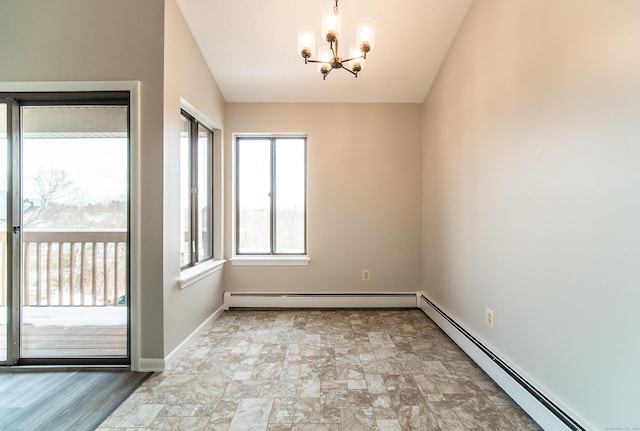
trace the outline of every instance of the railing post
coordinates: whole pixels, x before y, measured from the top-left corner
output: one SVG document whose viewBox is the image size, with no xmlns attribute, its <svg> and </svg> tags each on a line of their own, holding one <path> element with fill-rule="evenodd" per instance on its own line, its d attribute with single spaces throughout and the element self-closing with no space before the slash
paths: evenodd
<svg viewBox="0 0 640 431">
<path fill-rule="evenodd" d="M 108 291 L 108 267 L 107 263 L 108 261 L 107 257 L 108 253 L 107 248 L 107 244 L 106 240 L 103 244 L 103 297 L 104 305 L 107 305 L 109 296 Z"/>
<path fill-rule="evenodd" d="M 47 247 L 46 270 L 46 281 L 47 301 L 47 305 L 52 305 L 52 294 L 51 287 L 52 283 L 51 272 L 51 246 L 52 246 L 51 242 L 47 242 Z"/>
<path fill-rule="evenodd" d="M 114 242 L 114 272 L 113 270 L 114 278 L 114 305 L 118 306 L 118 274 L 119 260 L 119 256 L 118 249 L 119 249 L 117 240 L 115 241 Z"/>
<path fill-rule="evenodd" d="M 58 241 L 58 290 L 59 304 L 61 307 L 64 303 L 64 290 L 63 269 L 63 264 L 62 266 L 63 258 L 63 243 Z"/>
<path fill-rule="evenodd" d="M 42 288 L 41 265 L 41 243 L 39 241 L 36 245 L 36 268 L 37 266 L 36 279 L 37 290 L 36 295 L 36 305 L 42 305 Z"/>
<path fill-rule="evenodd" d="M 80 242 L 80 287 L 81 301 L 81 305 L 85 306 L 85 294 L 84 271 L 85 251 L 85 247 L 86 243 L 82 242 L 81 244 Z"/>
<path fill-rule="evenodd" d="M 92 264 L 91 268 L 92 272 L 91 284 L 92 292 L 92 304 L 94 307 L 97 303 L 97 297 L 96 280 L 96 261 L 97 263 L 96 254 L 96 241 L 91 241 L 92 249 Z"/>
<path fill-rule="evenodd" d="M 30 279 L 29 275 L 30 271 L 29 257 L 29 253 L 30 243 L 25 240 L 23 248 L 23 264 L 24 268 L 23 285 L 23 296 L 22 301 L 24 305 L 31 305 L 29 288 L 30 284 Z"/>
</svg>

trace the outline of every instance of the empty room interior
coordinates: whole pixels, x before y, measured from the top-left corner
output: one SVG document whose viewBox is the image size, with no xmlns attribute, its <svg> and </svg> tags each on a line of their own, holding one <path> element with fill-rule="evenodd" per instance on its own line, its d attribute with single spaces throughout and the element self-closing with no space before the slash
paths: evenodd
<svg viewBox="0 0 640 431">
<path fill-rule="evenodd" d="M 464 429 L 640 430 L 640 366 L 640 2 L 636 0 L 274 0 L 270 2 L 206 0 L 0 0 L 0 138 L 3 146 L 2 267 L 0 366 L 7 374 L 24 366 L 114 366 L 154 374 L 130 398 L 139 403 L 115 412 L 102 429 L 152 429 L 164 411 L 154 392 L 178 381 L 185 393 L 218 371 L 217 398 L 207 401 L 210 410 L 194 407 L 156 429 L 335 430 Z M 263 348 L 254 358 L 283 354 L 275 379 L 285 380 L 288 361 L 298 361 L 296 394 L 316 416 L 287 416 L 283 400 L 301 400 L 266 390 L 265 368 L 241 368 L 252 361 L 251 348 Z M 489 395 L 474 405 L 495 404 L 497 429 L 479 420 L 480 408 L 438 410 L 467 376 L 477 376 L 474 391 L 500 387 L 508 396 Z M 333 394 L 366 391 L 391 402 L 383 415 L 373 402 L 345 401 L 331 416 L 325 389 Z M 244 380 L 261 382 L 261 388 L 226 406 L 237 414 L 216 421 L 216 405 L 228 402 Z M 529 419 L 528 427 L 501 416 L 508 400 Z M 424 407 L 397 395 L 398 387 L 411 382 Z M 304 380 L 305 354 L 332 378 L 330 384 L 310 368 Z M 330 335 L 334 341 L 328 372 L 320 349 Z M 359 363 L 351 376 L 341 376 L 340 360 Z M 399 359 L 405 352 L 418 360 L 416 372 Z M 336 22 L 321 24 L 324 7 Z M 462 377 L 461 360 L 473 371 Z M 435 380 L 438 396 L 426 392 Z M 309 25 L 316 40 L 304 38 Z"/>
</svg>

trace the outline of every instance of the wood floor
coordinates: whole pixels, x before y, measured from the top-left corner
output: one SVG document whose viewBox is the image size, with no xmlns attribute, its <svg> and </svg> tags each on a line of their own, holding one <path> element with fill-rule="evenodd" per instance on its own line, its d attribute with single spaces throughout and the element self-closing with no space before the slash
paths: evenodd
<svg viewBox="0 0 640 431">
<path fill-rule="evenodd" d="M 128 371 L 96 370 L 50 371 L 22 371 L 13 369 L 0 372 L 0 430 L 22 431 L 55 430 L 73 431 L 93 430 L 133 392 L 148 377 L 149 373 L 137 373 Z"/>
</svg>

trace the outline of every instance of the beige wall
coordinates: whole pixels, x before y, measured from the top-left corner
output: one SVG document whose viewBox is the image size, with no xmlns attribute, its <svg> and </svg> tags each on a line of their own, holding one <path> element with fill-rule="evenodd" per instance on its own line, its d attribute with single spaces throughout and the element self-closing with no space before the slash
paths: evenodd
<svg viewBox="0 0 640 431">
<path fill-rule="evenodd" d="M 221 129 L 223 122 L 224 102 L 215 82 L 208 69 L 175 0 L 165 0 L 164 116 L 164 152 L 163 169 L 164 173 L 163 204 L 164 223 L 163 258 L 163 277 L 165 356 L 169 353 L 214 312 L 222 303 L 223 288 L 222 283 L 223 279 L 221 271 L 206 277 L 182 290 L 179 289 L 176 281 L 180 275 L 180 250 L 179 137 L 181 126 L 180 110 L 182 98 L 200 112 L 190 112 L 211 127 Z M 221 188 L 222 173 L 220 171 L 221 163 L 215 167 L 216 175 L 215 182 Z M 220 240 L 221 229 L 217 229 L 216 240 Z M 216 222 L 221 224 L 221 219 L 216 213 Z"/>
<path fill-rule="evenodd" d="M 638 264 L 640 236 L 640 6 L 637 0 L 476 0 L 423 107 L 423 139 L 423 280 L 425 292 L 436 302 L 590 429 L 640 426 L 637 389 L 640 385 L 638 330 L 640 326 L 640 273 Z M 495 310 L 495 326 L 492 330 L 483 323 L 486 306 Z"/>
<path fill-rule="evenodd" d="M 308 133 L 308 249 L 311 261 L 309 266 L 294 267 L 226 266 L 225 271 L 226 289 L 231 291 L 342 292 L 362 291 L 371 292 L 416 291 L 420 285 L 421 187 L 420 104 L 258 104 L 228 103 L 225 117 L 226 167 L 232 167 L 232 133 Z M 225 251 L 231 257 L 232 223 L 232 169 L 226 169 L 227 237 Z M 361 270 L 365 268 L 371 270 L 371 281 L 361 281 Z"/>
<path fill-rule="evenodd" d="M 131 216 L 140 222 L 140 230 L 131 234 L 138 237 L 140 245 L 139 261 L 140 331 L 144 336 L 140 339 L 141 357 L 162 358 L 164 353 L 162 301 L 163 273 L 159 270 L 163 264 L 162 241 L 163 217 L 162 187 L 163 181 L 162 158 L 162 137 L 163 4 L 154 0 L 97 0 L 88 2 L 83 0 L 57 0 L 53 2 L 30 0 L 0 0 L 0 82 L 47 81 L 101 81 L 136 80 L 141 82 L 141 113 L 140 122 L 139 165 L 131 168 L 139 183 L 140 201 L 134 206 L 141 211 Z"/>
<path fill-rule="evenodd" d="M 158 364 L 222 303 L 222 272 L 207 277 L 181 291 L 176 287 L 179 274 L 179 242 L 178 139 L 181 97 L 197 108 L 214 125 L 221 128 L 223 121 L 224 101 L 174 0 L 159 2 L 153 0 L 135 1 L 99 1 L 65 0 L 50 2 L 0 0 L 0 58 L 12 60 L 3 62 L 0 71 L 0 82 L 47 81 L 102 81 L 137 80 L 141 82 L 139 164 L 131 169 L 139 184 L 138 199 L 131 207 L 140 211 L 132 215 L 140 229 L 131 233 L 139 239 L 140 253 L 132 258 L 139 262 L 140 356 L 148 364 Z"/>
</svg>

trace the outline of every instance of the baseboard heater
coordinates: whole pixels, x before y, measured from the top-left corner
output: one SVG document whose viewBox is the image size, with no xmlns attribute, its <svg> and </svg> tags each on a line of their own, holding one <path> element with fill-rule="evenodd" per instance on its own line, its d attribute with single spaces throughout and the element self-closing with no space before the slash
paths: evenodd
<svg viewBox="0 0 640 431">
<path fill-rule="evenodd" d="M 224 292 L 223 306 L 225 310 L 232 308 L 417 308 L 417 297 L 415 292 L 407 293 L 267 293 L 245 292 Z"/>
<path fill-rule="evenodd" d="M 485 346 L 477 339 L 450 317 L 436 305 L 423 295 L 418 296 L 418 307 L 422 309 L 432 318 L 430 310 L 425 310 L 422 306 L 427 306 L 456 330 L 485 355 L 500 369 L 519 385 L 532 397 L 547 410 L 554 415 L 555 418 L 569 429 L 576 431 L 587 431 L 552 401 L 533 386 L 523 377 Z"/>
</svg>

